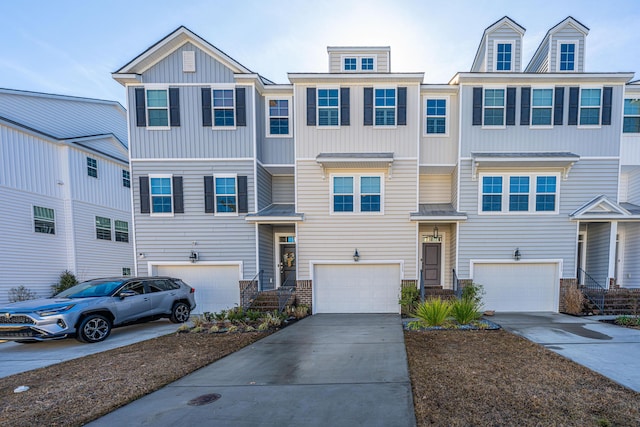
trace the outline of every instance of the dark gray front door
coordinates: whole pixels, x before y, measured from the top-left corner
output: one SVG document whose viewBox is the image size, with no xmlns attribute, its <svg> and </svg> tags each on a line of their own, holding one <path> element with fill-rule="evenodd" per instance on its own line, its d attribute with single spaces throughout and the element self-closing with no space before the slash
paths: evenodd
<svg viewBox="0 0 640 427">
<path fill-rule="evenodd" d="M 441 286 L 441 243 L 423 243 L 423 265 L 422 265 L 424 284 L 426 286 Z"/>
<path fill-rule="evenodd" d="M 281 258 L 280 269 L 281 275 L 280 286 L 294 286 L 296 278 L 296 262 L 295 255 L 296 253 L 295 244 L 285 244 L 281 246 Z"/>
</svg>

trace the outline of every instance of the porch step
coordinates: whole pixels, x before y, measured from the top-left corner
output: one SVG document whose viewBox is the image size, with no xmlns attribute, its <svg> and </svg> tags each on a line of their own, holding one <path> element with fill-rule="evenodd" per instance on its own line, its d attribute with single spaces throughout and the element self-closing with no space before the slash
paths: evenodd
<svg viewBox="0 0 640 427">
<path fill-rule="evenodd" d="M 259 294 L 252 302 L 249 307 L 250 310 L 260 311 L 262 312 L 279 311 L 280 307 L 279 305 L 280 301 L 279 290 L 272 290 L 270 291 L 264 291 Z M 284 305 L 285 306 L 293 304 L 295 300 L 295 292 L 293 292 L 288 298 Z"/>
</svg>

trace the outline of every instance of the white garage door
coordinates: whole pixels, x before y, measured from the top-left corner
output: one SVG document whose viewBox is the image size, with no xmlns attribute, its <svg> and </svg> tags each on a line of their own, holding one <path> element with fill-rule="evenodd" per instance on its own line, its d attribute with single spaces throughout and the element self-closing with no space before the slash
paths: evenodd
<svg viewBox="0 0 640 427">
<path fill-rule="evenodd" d="M 483 286 L 485 293 L 483 300 L 485 310 L 521 312 L 528 311 L 545 311 L 558 312 L 559 279 L 558 274 L 558 263 L 509 263 L 505 264 L 493 263 L 484 264 L 480 263 L 474 265 L 473 282 Z"/>
<path fill-rule="evenodd" d="M 401 273 L 399 264 L 386 264 L 382 265 L 364 264 L 357 265 L 316 265 L 314 269 L 313 290 L 314 295 L 313 308 L 315 313 L 399 313 L 399 306 L 398 302 L 400 290 Z"/>
<path fill-rule="evenodd" d="M 195 296 L 197 306 L 194 312 L 200 314 L 204 312 L 218 312 L 222 310 L 231 308 L 240 303 L 239 280 L 239 268 L 237 265 L 231 266 L 185 265 L 187 266 L 157 266 L 156 273 L 160 276 L 169 276 L 181 279 L 186 283 L 196 289 Z"/>
</svg>

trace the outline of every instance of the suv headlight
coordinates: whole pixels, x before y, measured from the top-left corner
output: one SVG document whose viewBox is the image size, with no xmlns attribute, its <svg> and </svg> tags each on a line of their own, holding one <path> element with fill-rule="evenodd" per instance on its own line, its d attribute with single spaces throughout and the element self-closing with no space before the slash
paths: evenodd
<svg viewBox="0 0 640 427">
<path fill-rule="evenodd" d="M 74 304 L 68 304 L 70 305 L 44 310 L 36 311 L 37 314 L 43 317 L 48 316 L 59 314 L 69 310 L 76 305 Z"/>
</svg>

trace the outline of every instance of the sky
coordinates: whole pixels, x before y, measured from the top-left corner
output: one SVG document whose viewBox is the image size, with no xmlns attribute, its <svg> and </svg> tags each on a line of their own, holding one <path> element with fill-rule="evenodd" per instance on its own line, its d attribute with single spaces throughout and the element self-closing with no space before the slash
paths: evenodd
<svg viewBox="0 0 640 427">
<path fill-rule="evenodd" d="M 0 87 L 5 88 L 113 100 L 125 105 L 125 89 L 110 75 L 182 24 L 248 68 L 277 83 L 288 83 L 287 72 L 326 72 L 328 65 L 327 46 L 390 46 L 392 72 L 425 72 L 424 83 L 446 83 L 458 72 L 469 71 L 484 29 L 506 15 L 525 28 L 523 64 L 527 64 L 548 30 L 568 16 L 572 16 L 590 29 L 587 39 L 586 72 L 636 72 L 635 80 L 640 78 L 640 0 L 455 0 L 315 0 L 152 0 L 3 0 L 0 6 Z"/>
</svg>

